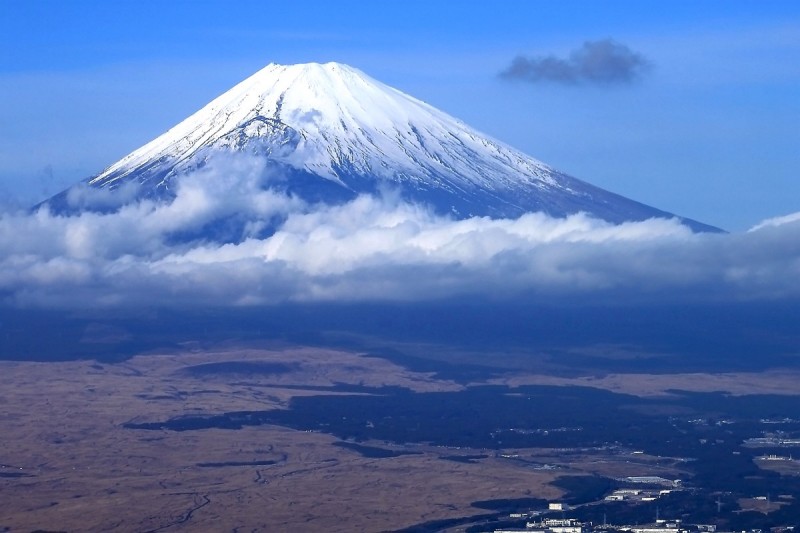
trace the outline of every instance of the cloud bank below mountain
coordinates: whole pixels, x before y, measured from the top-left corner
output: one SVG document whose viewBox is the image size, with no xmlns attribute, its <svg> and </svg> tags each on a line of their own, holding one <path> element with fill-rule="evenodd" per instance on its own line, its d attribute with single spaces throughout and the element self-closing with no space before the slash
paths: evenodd
<svg viewBox="0 0 800 533">
<path fill-rule="evenodd" d="M 342 205 L 312 205 L 281 193 L 265 189 L 263 166 L 259 160 L 239 161 L 180 178 L 174 202 L 134 201 L 109 210 L 108 196 L 88 189 L 81 202 L 98 201 L 106 210 L 59 217 L 43 209 L 30 213 L 8 213 L 0 216 L 0 300 L 4 305 L 40 308 L 86 308 L 274 305 L 286 302 L 418 302 L 467 297 L 504 301 L 529 300 L 547 302 L 581 301 L 616 302 L 785 300 L 800 298 L 800 218 L 791 216 L 774 219 L 743 234 L 695 234 L 676 220 L 656 219 L 615 225 L 580 214 L 561 219 L 533 212 L 516 219 L 475 218 L 455 220 L 434 214 L 423 206 L 411 205 L 388 192 L 379 198 L 363 196 Z M 244 221 L 234 242 L 220 243 L 203 239 L 198 229 L 234 218 Z"/>
</svg>

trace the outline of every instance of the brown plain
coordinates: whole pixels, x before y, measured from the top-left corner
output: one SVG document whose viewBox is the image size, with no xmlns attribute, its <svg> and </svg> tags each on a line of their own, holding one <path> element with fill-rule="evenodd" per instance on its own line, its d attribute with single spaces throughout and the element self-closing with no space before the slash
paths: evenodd
<svg viewBox="0 0 800 533">
<path fill-rule="evenodd" d="M 119 531 L 291 531 L 392 531 L 431 520 L 477 515 L 487 512 L 469 505 L 477 500 L 535 497 L 556 501 L 563 492 L 548 483 L 561 475 L 594 473 L 611 476 L 680 475 L 680 468 L 641 454 L 623 456 L 590 450 L 562 457 L 552 450 L 507 450 L 493 451 L 414 446 L 415 455 L 373 459 L 331 444 L 338 439 L 322 433 L 298 431 L 276 426 L 246 427 L 240 430 L 158 431 L 124 429 L 123 423 L 162 420 L 186 414 L 211 414 L 241 410 L 285 409 L 293 396 L 333 393 L 312 388 L 344 383 L 377 387 L 389 384 L 421 392 L 460 390 L 459 384 L 410 371 L 385 360 L 349 352 L 311 348 L 262 349 L 226 347 L 214 350 L 140 356 L 120 364 L 100 364 L 90 361 L 45 363 L 0 362 L 0 530 Z M 534 383 L 593 386 L 638 394 L 664 393 L 670 389 L 796 393 L 797 375 L 723 375 L 638 376 L 567 379 L 525 374 L 499 381 L 511 385 Z M 197 377 L 182 370 L 193 365 L 223 361 L 292 363 L 292 372 L 233 380 L 218 376 Z M 519 455 L 552 465 L 553 469 L 533 470 L 501 455 Z M 483 455 L 490 456 L 472 464 L 441 460 L 442 455 Z M 379 442 L 376 446 L 401 450 L 406 448 Z M 213 466 L 228 462 L 261 465 Z"/>
</svg>

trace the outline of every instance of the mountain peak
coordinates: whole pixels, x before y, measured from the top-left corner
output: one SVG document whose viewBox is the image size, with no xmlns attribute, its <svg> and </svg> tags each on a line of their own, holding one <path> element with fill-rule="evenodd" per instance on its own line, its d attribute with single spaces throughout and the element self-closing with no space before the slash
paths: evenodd
<svg viewBox="0 0 800 533">
<path fill-rule="evenodd" d="M 448 174 L 454 180 L 470 186 L 492 186 L 491 174 L 503 180 L 507 173 L 485 169 L 478 172 L 470 171 L 468 157 L 477 149 L 490 151 L 494 166 L 512 158 L 524 167 L 518 177 L 547 182 L 549 169 L 542 163 L 518 154 L 510 155 L 509 149 L 469 128 L 458 120 L 349 66 L 334 62 L 287 65 L 271 64 L 238 84 L 161 136 L 109 167 L 89 182 L 93 186 L 116 187 L 151 161 L 181 161 L 171 172 L 158 177 L 160 186 L 166 186 L 168 179 L 205 161 L 212 148 L 266 155 L 295 169 L 310 172 L 343 185 L 344 174 L 358 173 L 381 179 L 435 179 L 438 174 Z M 138 176 L 139 181 L 153 181 L 156 172 Z M 448 156 L 454 156 L 456 168 L 448 163 Z"/>
<path fill-rule="evenodd" d="M 220 155 L 246 154 L 265 158 L 273 175 L 280 175 L 283 189 L 312 201 L 339 201 L 363 193 L 372 193 L 386 186 L 400 190 L 406 199 L 422 202 L 457 217 L 479 216 L 514 217 L 530 211 L 542 211 L 557 217 L 581 211 L 612 222 L 674 216 L 598 188 L 554 170 L 547 165 L 477 131 L 440 110 L 372 78 L 357 69 L 337 62 L 288 65 L 270 64 L 215 99 L 182 122 L 87 181 L 90 186 L 111 189 L 133 182 L 149 197 L 169 196 L 171 180 L 209 164 Z M 695 229 L 710 230 L 716 229 L 691 221 L 685 221 Z"/>
</svg>

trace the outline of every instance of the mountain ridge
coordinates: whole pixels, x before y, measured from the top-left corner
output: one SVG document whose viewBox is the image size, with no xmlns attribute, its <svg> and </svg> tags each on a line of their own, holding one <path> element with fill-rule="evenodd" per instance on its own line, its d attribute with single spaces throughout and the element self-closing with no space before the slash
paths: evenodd
<svg viewBox="0 0 800 533">
<path fill-rule="evenodd" d="M 220 155 L 247 154 L 266 158 L 272 174 L 284 177 L 271 185 L 311 201 L 340 202 L 361 193 L 374 193 L 384 187 L 398 188 L 405 199 L 430 205 L 437 211 L 461 218 L 473 216 L 513 218 L 530 211 L 543 211 L 558 218 L 581 211 L 614 223 L 658 217 L 669 218 L 677 216 L 634 201 L 573 178 L 501 142 L 472 129 L 463 122 L 415 98 L 386 85 L 349 66 L 337 63 L 288 65 L 271 64 L 247 78 L 157 138 L 134 151 L 83 183 L 89 187 L 112 190 L 133 183 L 139 188 L 141 197 L 169 198 L 173 179 L 207 166 Z M 69 189 L 46 202 L 54 210 L 84 209 L 91 206 L 70 204 Z M 720 231 L 716 228 L 683 217 L 676 217 L 695 231 Z"/>
</svg>

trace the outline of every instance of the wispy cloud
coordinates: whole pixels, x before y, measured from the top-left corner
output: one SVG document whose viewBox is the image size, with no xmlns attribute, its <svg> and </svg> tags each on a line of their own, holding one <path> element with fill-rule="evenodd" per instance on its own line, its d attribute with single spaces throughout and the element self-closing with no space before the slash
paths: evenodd
<svg viewBox="0 0 800 533">
<path fill-rule="evenodd" d="M 552 55 L 535 57 L 516 56 L 509 66 L 499 74 L 502 79 L 535 83 L 548 82 L 567 84 L 589 83 L 594 84 L 625 84 L 630 83 L 641 77 L 651 65 L 645 57 L 626 46 L 611 39 L 595 41 L 587 41 L 579 48 L 571 52 L 568 58 L 563 58 Z"/>
<path fill-rule="evenodd" d="M 544 301 L 576 297 L 618 301 L 790 299 L 800 298 L 800 218 L 789 217 L 742 234 L 694 234 L 676 220 L 659 219 L 615 225 L 579 214 L 558 220 L 537 212 L 514 219 L 474 218 L 456 221 L 392 197 L 361 197 L 340 206 L 310 205 L 287 195 L 263 189 L 263 168 L 255 161 L 248 167 L 216 167 L 181 180 L 171 204 L 145 200 L 127 204 L 110 213 L 85 212 L 71 216 L 56 216 L 46 210 L 0 216 L 0 299 L 7 305 L 54 307 L 249 305 L 288 302 L 424 301 L 474 295 L 509 300 L 535 298 Z M 239 216 L 238 238 L 223 244 L 190 236 L 221 221 L 227 221 Z"/>
</svg>

